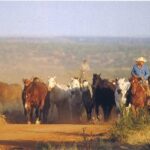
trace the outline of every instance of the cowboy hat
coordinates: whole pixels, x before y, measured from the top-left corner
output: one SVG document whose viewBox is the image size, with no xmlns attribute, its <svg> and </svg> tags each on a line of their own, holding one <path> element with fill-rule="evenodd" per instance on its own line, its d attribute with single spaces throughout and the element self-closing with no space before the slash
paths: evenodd
<svg viewBox="0 0 150 150">
<path fill-rule="evenodd" d="M 140 57 L 136 59 L 136 62 L 147 62 L 147 61 L 144 57 Z"/>
</svg>

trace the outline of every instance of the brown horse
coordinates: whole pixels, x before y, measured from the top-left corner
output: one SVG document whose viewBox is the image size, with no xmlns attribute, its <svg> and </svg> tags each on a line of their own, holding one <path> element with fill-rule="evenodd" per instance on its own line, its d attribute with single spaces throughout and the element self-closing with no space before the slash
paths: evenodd
<svg viewBox="0 0 150 150">
<path fill-rule="evenodd" d="M 22 91 L 22 101 L 24 110 L 24 114 L 26 117 L 27 113 L 25 108 L 26 94 L 26 90 L 28 86 L 29 86 L 32 81 L 28 79 L 23 79 L 24 89 Z"/>
<path fill-rule="evenodd" d="M 43 83 L 39 81 L 35 80 L 34 80 L 32 81 L 31 81 L 26 84 L 27 82 L 24 82 L 24 87 L 25 85 L 22 96 L 25 114 L 27 116 L 28 122 L 29 123 L 31 123 L 33 120 L 33 112 L 35 108 L 36 118 L 37 124 L 40 120 L 41 122 L 41 115 L 43 112 L 43 121 L 45 122 L 47 121 L 47 117 L 49 106 L 49 101 L 48 90 L 47 86 Z"/>
<path fill-rule="evenodd" d="M 147 94 L 147 88 L 145 84 L 138 78 L 136 77 L 132 77 L 130 81 L 131 83 L 131 101 L 132 109 L 136 114 L 137 115 L 139 108 L 144 108 L 145 104 L 146 104 Z"/>
</svg>

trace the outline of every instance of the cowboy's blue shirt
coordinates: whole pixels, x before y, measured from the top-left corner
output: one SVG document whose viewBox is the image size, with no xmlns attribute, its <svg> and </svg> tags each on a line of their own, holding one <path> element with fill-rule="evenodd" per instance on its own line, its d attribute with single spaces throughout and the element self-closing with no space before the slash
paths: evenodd
<svg viewBox="0 0 150 150">
<path fill-rule="evenodd" d="M 138 64 L 135 64 L 132 69 L 131 74 L 134 75 L 138 76 L 139 77 L 144 77 L 145 80 L 147 80 L 150 75 L 150 73 L 147 65 L 144 64 L 140 69 L 137 65 Z"/>
</svg>

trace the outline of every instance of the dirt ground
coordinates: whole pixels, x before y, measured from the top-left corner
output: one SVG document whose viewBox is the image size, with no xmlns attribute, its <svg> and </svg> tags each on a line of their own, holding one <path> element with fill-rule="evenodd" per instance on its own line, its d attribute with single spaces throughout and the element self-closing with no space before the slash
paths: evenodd
<svg viewBox="0 0 150 150">
<path fill-rule="evenodd" d="M 0 150 L 6 149 L 17 150 L 31 150 L 35 149 L 35 147 L 36 143 L 41 142 L 54 142 L 58 143 L 67 142 L 78 142 L 83 141 L 83 137 L 85 136 L 89 139 L 97 138 L 100 135 L 105 135 L 109 130 L 111 126 L 110 124 L 106 124 L 102 123 L 104 124 L 95 124 L 97 125 L 91 124 L 86 125 L 72 124 L 55 124 L 41 125 L 37 125 L 17 124 L 9 124 L 1 125 L 0 128 Z"/>
</svg>

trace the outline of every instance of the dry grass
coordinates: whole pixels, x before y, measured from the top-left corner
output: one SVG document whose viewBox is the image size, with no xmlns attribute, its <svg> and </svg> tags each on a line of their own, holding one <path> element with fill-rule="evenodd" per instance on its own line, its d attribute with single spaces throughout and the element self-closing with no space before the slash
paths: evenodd
<svg viewBox="0 0 150 150">
<path fill-rule="evenodd" d="M 7 124 L 6 117 L 4 115 L 0 115 L 0 125 L 6 125 Z"/>
<path fill-rule="evenodd" d="M 143 143 L 146 139 L 147 141 L 147 137 L 150 135 L 150 132 L 147 132 L 150 126 L 150 116 L 149 112 L 145 109 L 141 109 L 139 112 L 138 116 L 135 116 L 132 112 L 132 111 L 127 115 L 121 116 L 118 120 L 113 127 L 111 131 L 111 139 L 116 140 L 122 142 L 127 142 L 131 139 L 133 138 L 135 141 L 134 135 L 136 138 L 138 143 L 138 137 L 142 136 L 143 140 L 141 139 Z"/>
<path fill-rule="evenodd" d="M 127 143 L 131 144 L 132 145 L 136 145 L 145 143 L 146 144 L 150 144 L 150 125 L 148 125 L 144 127 L 143 125 L 143 128 L 140 130 L 136 131 L 132 130 L 128 136 Z"/>
</svg>

